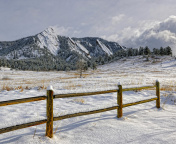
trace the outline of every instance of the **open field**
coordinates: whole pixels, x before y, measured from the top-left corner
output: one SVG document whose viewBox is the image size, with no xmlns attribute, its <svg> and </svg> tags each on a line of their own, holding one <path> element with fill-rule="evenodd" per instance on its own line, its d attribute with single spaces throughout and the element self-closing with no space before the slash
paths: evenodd
<svg viewBox="0 0 176 144">
<path fill-rule="evenodd" d="M 155 106 L 155 102 L 151 102 L 130 107 L 124 108 L 124 115 L 121 119 L 117 119 L 117 111 L 115 110 L 97 114 L 73 118 L 54 122 L 54 139 L 45 138 L 45 124 L 7 133 L 5 133 L 0 135 L 0 144 L 11 143 L 76 143 L 89 143 L 141 143 L 174 143 L 176 140 L 176 113 L 175 109 L 176 95 L 176 60 L 171 57 L 161 57 L 158 59 L 154 59 L 150 58 L 150 61 L 145 61 L 145 58 L 141 57 L 132 57 L 130 58 L 125 58 L 107 65 L 99 66 L 97 70 L 89 70 L 83 73 L 83 78 L 79 78 L 79 75 L 77 71 L 65 72 L 43 72 L 21 71 L 10 70 L 6 68 L 1 68 L 0 83 L 0 101 L 3 101 L 22 98 L 38 96 L 46 94 L 46 87 L 51 84 L 54 88 L 54 93 L 57 94 L 77 92 L 83 92 L 103 90 L 116 89 L 119 81 L 123 87 L 130 87 L 155 84 L 155 80 L 159 80 L 161 87 L 161 108 L 158 110 Z M 54 116 L 64 115 L 76 112 L 92 110 L 116 105 L 117 103 L 117 93 L 112 93 L 88 97 L 84 97 L 63 99 L 58 99 L 54 100 Z M 41 101 L 39 102 L 34 102 L 9 106 L 1 107 L 0 114 L 0 126 L 1 128 L 14 125 L 47 118 L 46 117 L 46 101 Z M 156 95 L 154 89 L 135 92 L 131 91 L 123 93 L 123 102 L 126 103 L 133 102 L 149 98 Z"/>
<path fill-rule="evenodd" d="M 112 89 L 117 87 L 118 82 L 126 86 L 135 85 L 146 85 L 154 83 L 157 78 L 160 81 L 162 85 L 174 86 L 176 83 L 175 76 L 176 78 L 175 68 L 176 64 L 174 58 L 164 57 L 161 59 L 156 59 L 157 62 L 153 63 L 153 59 L 147 63 L 144 57 L 137 57 L 136 59 L 130 58 L 126 60 L 125 58 L 116 62 L 112 63 L 108 65 L 99 66 L 97 70 L 90 70 L 83 73 L 84 78 L 80 79 L 78 71 L 64 72 L 43 72 L 21 71 L 10 71 L 6 69 L 1 71 L 0 80 L 0 84 L 1 90 L 5 85 L 13 89 L 20 87 L 31 89 L 31 88 L 46 89 L 47 85 L 52 85 L 58 93 L 63 92 L 72 91 L 76 90 L 77 91 L 88 91 L 96 89 Z"/>
</svg>

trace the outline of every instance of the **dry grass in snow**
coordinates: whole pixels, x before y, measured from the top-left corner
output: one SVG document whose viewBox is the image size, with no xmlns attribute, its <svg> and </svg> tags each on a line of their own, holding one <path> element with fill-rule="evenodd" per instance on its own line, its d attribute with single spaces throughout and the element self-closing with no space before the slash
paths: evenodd
<svg viewBox="0 0 176 144">
<path fill-rule="evenodd" d="M 104 144 L 109 143 L 113 144 L 120 143 L 169 143 L 174 144 L 176 140 L 176 113 L 175 109 L 176 103 L 176 66 L 176 59 L 169 57 L 161 57 L 158 59 L 152 59 L 151 57 L 147 63 L 143 57 L 130 57 L 107 65 L 99 66 L 96 71 L 89 70 L 83 73 L 83 78 L 79 78 L 79 74 L 75 71 L 67 72 L 50 72 L 12 71 L 7 69 L 1 70 L 0 81 L 1 90 L 0 95 L 0 101 L 45 95 L 46 95 L 46 87 L 49 85 L 53 85 L 55 94 L 94 91 L 101 90 L 116 89 L 119 81 L 123 87 L 129 87 L 155 84 L 156 79 L 160 81 L 161 87 L 161 108 L 157 109 L 155 106 L 155 101 L 126 108 L 123 109 L 123 116 L 121 119 L 117 119 L 117 110 L 86 116 L 72 118 L 54 122 L 54 139 L 45 138 L 45 124 L 6 133 L 0 135 L 0 144 L 10 143 L 12 144 L 27 143 L 42 143 L 47 144 L 51 143 L 72 144 L 80 144 L 84 143 L 91 144 Z M 54 116 L 56 116 L 83 111 L 87 111 L 112 106 L 117 104 L 117 93 L 109 93 L 111 94 L 106 94 L 87 97 L 56 99 L 54 101 Z M 0 126 L 1 128 L 18 124 L 44 119 L 46 118 L 46 101 L 40 101 L 38 102 L 34 102 L 9 106 L 0 107 Z M 123 92 L 123 102 L 128 103 L 150 98 L 156 95 L 154 89 L 148 90 Z"/>
</svg>

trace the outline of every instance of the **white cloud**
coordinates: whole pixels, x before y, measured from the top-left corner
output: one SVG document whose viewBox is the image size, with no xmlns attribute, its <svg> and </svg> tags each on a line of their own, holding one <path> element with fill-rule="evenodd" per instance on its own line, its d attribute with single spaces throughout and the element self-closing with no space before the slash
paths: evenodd
<svg viewBox="0 0 176 144">
<path fill-rule="evenodd" d="M 121 21 L 122 21 L 125 16 L 124 14 L 120 14 L 120 15 L 112 17 L 112 19 L 111 20 L 113 25 L 117 24 Z"/>
<path fill-rule="evenodd" d="M 120 39 L 119 35 L 117 34 L 113 34 L 115 35 L 111 35 L 107 37 L 106 35 L 101 36 L 101 38 L 106 39 L 110 41 L 116 41 Z"/>
<path fill-rule="evenodd" d="M 134 28 L 128 27 L 124 29 L 123 30 L 121 34 L 121 38 L 119 38 L 120 43 L 128 47 L 135 47 L 144 46 L 142 47 L 149 46 L 151 49 L 156 48 L 157 48 L 169 46 L 173 49 L 174 54 L 176 54 L 176 16 L 170 16 L 170 17 L 166 19 L 162 22 L 154 21 L 148 23 L 144 23 L 143 26 L 145 27 Z M 110 35 L 109 39 L 111 37 Z"/>
<path fill-rule="evenodd" d="M 54 29 L 55 32 L 59 35 L 65 36 L 69 35 L 69 31 L 70 32 L 72 28 L 70 27 L 66 27 L 66 28 L 62 26 L 61 27 L 57 26 L 49 26 Z"/>
<path fill-rule="evenodd" d="M 0 21 L 1 19 L 0 28 L 0 41 L 5 40 L 13 40 L 31 35 L 34 35 L 42 31 L 46 28 L 52 25 L 58 25 L 58 34 L 62 35 L 78 37 L 84 37 L 88 36 L 97 37 L 103 37 L 107 39 L 112 41 L 116 41 L 121 44 L 129 46 L 133 46 L 138 44 L 137 37 L 142 38 L 138 41 L 142 41 L 143 37 L 139 37 L 146 31 L 154 27 L 158 22 L 166 19 L 164 26 L 160 25 L 160 31 L 168 30 L 175 34 L 176 28 L 174 24 L 175 21 L 175 16 L 169 16 L 176 13 L 175 4 L 176 6 L 176 0 L 160 0 L 159 2 L 151 0 L 127 0 L 129 1 L 119 0 L 76 0 L 77 1 L 71 0 L 66 1 L 64 0 L 54 0 L 50 1 L 46 0 L 32 0 L 28 1 L 20 0 L 14 0 L 10 2 L 6 0 L 0 0 Z M 169 37 L 173 39 L 174 36 L 171 33 Z M 171 23 L 171 18 L 174 23 Z M 172 27 L 168 24 L 173 24 Z M 152 35 L 156 37 L 155 33 Z M 163 33 L 159 34 L 163 36 Z M 151 33 L 149 36 L 153 34 Z M 165 18 L 170 17 L 167 19 Z"/>
</svg>

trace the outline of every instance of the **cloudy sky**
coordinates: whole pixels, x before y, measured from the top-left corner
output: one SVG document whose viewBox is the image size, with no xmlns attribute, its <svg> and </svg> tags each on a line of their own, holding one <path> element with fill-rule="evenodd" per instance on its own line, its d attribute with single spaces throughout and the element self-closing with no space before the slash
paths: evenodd
<svg viewBox="0 0 176 144">
<path fill-rule="evenodd" d="M 130 44 L 136 46 L 140 38 L 144 38 L 146 33 L 150 36 L 150 40 L 154 35 L 150 30 L 151 28 L 155 27 L 155 37 L 158 41 L 159 37 L 156 38 L 157 33 L 160 28 L 160 23 L 164 23 L 169 20 L 166 27 L 172 23 L 176 22 L 172 19 L 176 19 L 175 15 L 176 15 L 176 0 L 0 0 L 0 41 L 4 41 L 15 40 L 20 38 L 29 36 L 37 34 L 45 29 L 50 26 L 54 26 L 57 30 L 58 34 L 73 37 L 84 37 L 88 36 L 95 37 L 101 37 L 112 41 L 116 41 L 124 45 L 130 46 Z M 168 34 L 164 28 L 164 33 L 162 33 L 161 39 Z M 171 36 L 175 38 L 175 32 L 169 31 Z M 175 43 L 174 39 L 170 40 Z"/>
</svg>

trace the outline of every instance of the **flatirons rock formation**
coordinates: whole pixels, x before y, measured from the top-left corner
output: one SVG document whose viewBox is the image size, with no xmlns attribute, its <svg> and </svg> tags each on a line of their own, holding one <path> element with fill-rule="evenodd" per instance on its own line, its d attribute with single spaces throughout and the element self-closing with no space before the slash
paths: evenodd
<svg viewBox="0 0 176 144">
<path fill-rule="evenodd" d="M 83 58 L 84 60 L 89 61 L 100 56 L 112 56 L 119 50 L 123 49 L 124 48 L 117 43 L 115 42 L 110 42 L 106 40 L 96 37 L 74 38 L 67 37 L 58 35 L 52 27 L 49 27 L 41 33 L 14 41 L 4 41 L 0 42 L 0 58 L 11 60 L 25 60 L 34 59 L 32 60 L 48 57 L 54 61 L 58 61 L 70 64 L 71 63 L 75 63 L 79 58 Z"/>
</svg>

